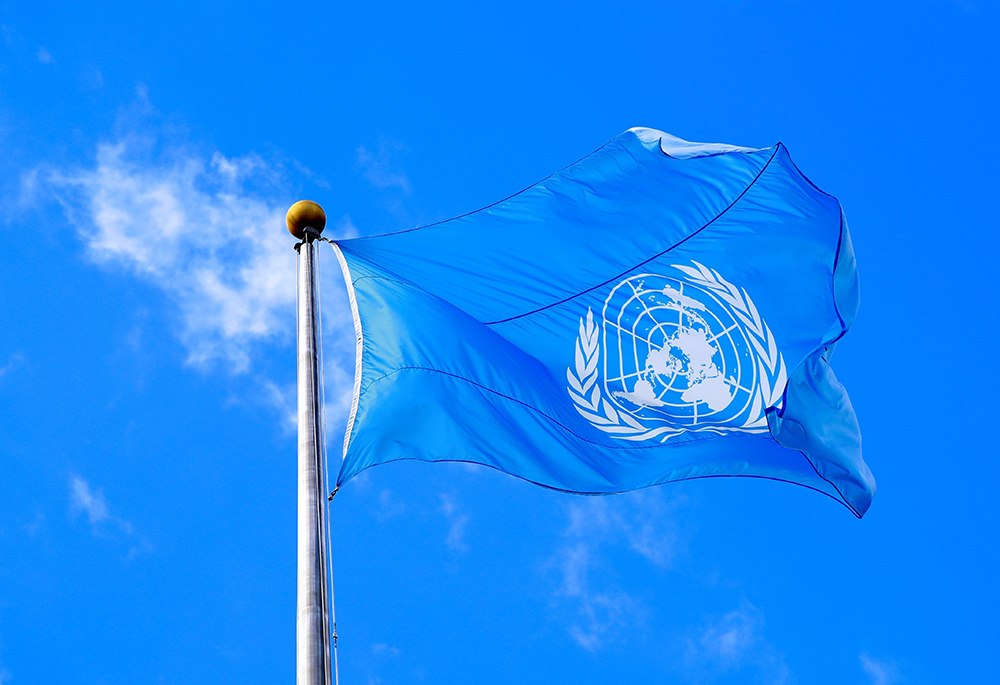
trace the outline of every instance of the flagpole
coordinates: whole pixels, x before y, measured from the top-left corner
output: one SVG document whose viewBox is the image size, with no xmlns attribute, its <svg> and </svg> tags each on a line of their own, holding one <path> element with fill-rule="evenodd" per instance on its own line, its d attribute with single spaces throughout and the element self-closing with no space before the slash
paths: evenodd
<svg viewBox="0 0 1000 685">
<path fill-rule="evenodd" d="M 329 613 L 326 580 L 326 557 L 324 524 L 326 497 L 322 453 L 322 419 L 318 324 L 319 320 L 314 243 L 325 227 L 326 217 L 321 207 L 312 201 L 299 201 L 289 209 L 285 219 L 288 230 L 301 241 L 295 247 L 298 255 L 297 302 L 298 466 L 296 673 L 296 685 L 331 685 Z"/>
</svg>

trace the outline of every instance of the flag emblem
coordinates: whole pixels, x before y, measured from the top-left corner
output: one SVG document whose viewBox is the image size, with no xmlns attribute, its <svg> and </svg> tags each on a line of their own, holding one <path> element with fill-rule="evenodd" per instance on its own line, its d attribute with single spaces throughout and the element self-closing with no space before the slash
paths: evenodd
<svg viewBox="0 0 1000 685">
<path fill-rule="evenodd" d="M 765 410 L 780 403 L 786 380 L 785 363 L 773 336 L 746 290 L 736 287 L 716 271 L 694 261 L 693 266 L 671 265 L 678 272 L 672 276 L 648 273 L 630 276 L 613 287 L 605 300 L 599 324 L 590 308 L 580 322 L 573 365 L 567 369 L 568 392 L 578 412 L 596 428 L 616 438 L 634 441 L 656 440 L 663 441 L 686 432 L 738 432 L 761 433 L 768 431 Z"/>
</svg>

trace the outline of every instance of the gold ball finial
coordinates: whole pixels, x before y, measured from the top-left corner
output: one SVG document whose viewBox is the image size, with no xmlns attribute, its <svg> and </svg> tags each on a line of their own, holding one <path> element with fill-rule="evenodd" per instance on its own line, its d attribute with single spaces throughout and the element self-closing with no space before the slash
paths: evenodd
<svg viewBox="0 0 1000 685">
<path fill-rule="evenodd" d="M 305 239 L 304 228 L 311 227 L 322 233 L 326 223 L 326 214 L 320 205 L 312 201 L 302 200 L 293 204 L 288 210 L 286 217 L 286 225 L 290 233 L 299 240 Z"/>
</svg>

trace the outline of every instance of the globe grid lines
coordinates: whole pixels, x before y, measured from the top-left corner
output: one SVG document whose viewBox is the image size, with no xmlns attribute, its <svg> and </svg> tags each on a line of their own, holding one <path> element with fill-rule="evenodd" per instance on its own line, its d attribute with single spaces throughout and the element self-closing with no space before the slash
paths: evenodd
<svg viewBox="0 0 1000 685">
<path fill-rule="evenodd" d="M 581 318 L 575 348 L 575 364 L 567 368 L 568 392 L 577 412 L 593 426 L 617 439 L 640 441 L 659 438 L 664 441 L 684 431 L 668 426 L 649 428 L 627 413 L 619 413 L 602 394 L 597 365 L 600 358 L 600 330 L 594 322 L 592 309 L 588 308 L 586 318 Z"/>
<path fill-rule="evenodd" d="M 633 341 L 642 340 L 650 346 L 662 350 L 665 346 L 656 346 L 648 337 L 642 338 L 636 334 L 636 329 L 642 317 L 642 313 L 637 316 L 630 332 L 620 326 L 621 319 L 630 303 L 635 300 L 641 304 L 644 310 L 644 314 L 648 314 L 651 320 L 656 321 L 646 302 L 643 301 L 641 295 L 655 291 L 637 290 L 632 283 L 633 279 L 629 279 L 624 282 L 632 289 L 633 295 L 620 308 L 616 326 L 620 331 L 629 333 Z M 624 380 L 625 377 L 635 375 L 642 376 L 646 369 L 638 370 L 644 366 L 639 364 L 636 346 L 633 343 L 633 355 L 635 363 L 636 373 L 625 375 L 623 364 L 624 356 L 621 351 L 622 338 L 618 336 L 620 378 L 614 380 Z M 661 394 L 657 396 L 657 400 L 662 400 L 663 395 L 671 388 L 678 374 L 675 370 Z M 684 308 L 679 306 L 679 325 L 683 325 Z M 650 330 L 650 334 L 655 330 L 660 329 L 659 324 Z M 614 379 L 606 378 L 605 385 Z M 683 295 L 683 283 L 679 283 L 681 287 L 680 291 Z M 640 288 L 644 285 L 644 281 L 640 281 Z M 616 291 L 620 284 L 612 292 Z"/>
<path fill-rule="evenodd" d="M 592 307 L 579 322 L 575 363 L 567 368 L 567 390 L 577 412 L 595 428 L 618 440 L 665 442 L 684 432 L 707 432 L 722 435 L 733 432 L 764 433 L 768 430 L 765 409 L 780 405 L 787 380 L 784 360 L 771 331 L 762 319 L 748 293 L 738 288 L 712 269 L 692 260 L 689 266 L 674 264 L 670 266 L 684 274 L 685 280 L 660 274 L 639 274 L 621 281 L 608 295 L 601 310 L 602 326 L 596 325 Z M 690 415 L 698 424 L 677 425 L 677 418 L 652 407 L 659 418 L 635 415 L 617 402 L 607 386 L 609 358 L 617 351 L 619 376 L 612 380 L 628 390 L 624 380 L 647 373 L 646 366 L 638 364 L 638 344 L 648 347 L 646 355 L 663 350 L 669 340 L 666 331 L 670 325 L 702 333 L 698 366 L 701 373 L 696 382 L 703 382 L 705 378 L 716 379 L 706 391 L 718 393 L 720 383 L 746 396 L 735 413 L 727 412 L 728 419 L 703 423 L 704 415 Z M 731 355 L 741 380 L 745 362 L 754 380 L 750 388 L 719 373 L 712 353 L 705 357 L 705 344 L 721 354 L 724 369 L 726 355 Z M 672 391 L 677 372 L 672 364 L 680 359 L 668 352 L 668 360 L 657 359 L 652 368 L 655 377 L 662 379 L 667 370 L 672 371 L 668 386 Z M 608 319 L 608 310 L 616 293 L 627 284 L 631 292 L 613 320 Z M 636 372 L 624 373 L 623 335 L 631 338 Z M 677 321 L 657 321 L 653 313 L 664 309 L 677 310 Z M 708 313 L 722 331 L 714 335 L 713 326 L 696 314 L 692 318 L 690 308 Z M 663 279 L 668 284 L 660 291 L 644 288 L 646 278 Z M 635 334 L 641 320 L 647 317 L 656 324 L 643 337 Z M 640 394 L 622 398 L 633 404 L 646 392 L 653 393 L 649 381 Z M 684 296 L 685 284 L 710 300 Z M 635 319 L 630 329 L 622 325 L 622 317 L 630 310 Z M 724 349 L 712 344 L 724 338 L 730 343 Z M 739 329 L 740 346 L 733 337 L 735 327 Z M 657 335 L 663 338 L 664 345 L 658 345 L 652 340 Z M 670 299 L 669 304 L 654 298 L 661 294 Z M 680 346 L 681 353 L 690 362 L 690 353 Z M 719 311 L 724 313 L 729 325 L 719 318 Z M 697 401 L 674 406 L 697 406 Z M 704 376 L 706 366 L 716 373 Z M 617 345 L 611 345 L 612 328 Z M 638 280 L 641 284 L 637 290 L 632 282 Z M 661 365 L 664 369 L 663 375 L 655 368 Z M 685 313 L 691 325 L 685 326 Z"/>
<path fill-rule="evenodd" d="M 733 339 L 732 330 L 740 327 L 737 319 L 713 293 L 694 286 L 695 290 L 726 312 L 729 322 L 722 321 L 717 313 L 699 298 L 692 298 L 711 319 L 711 323 L 690 310 L 690 305 L 685 305 L 685 286 L 691 285 L 679 279 L 656 274 L 639 274 L 623 281 L 613 288 L 605 303 L 602 316 L 605 324 L 619 331 L 615 341 L 618 352 L 618 376 L 610 377 L 607 372 L 607 354 L 604 361 L 605 377 L 604 386 L 618 410 L 632 414 L 636 411 L 622 405 L 621 399 L 636 405 L 639 411 L 659 415 L 664 420 L 683 425 L 725 425 L 726 419 L 712 421 L 712 417 L 724 412 L 730 415 L 731 401 L 741 394 L 742 403 L 734 415 L 740 415 L 749 408 L 754 398 L 754 392 L 739 381 L 743 372 L 739 349 L 751 347 L 744 334 L 741 346 Z M 681 402 L 663 400 L 672 392 L 678 392 L 674 385 L 680 373 L 674 368 L 669 380 L 652 371 L 660 387 L 655 393 L 656 405 L 641 403 L 626 395 L 631 392 L 624 382 L 626 378 L 637 377 L 651 385 L 648 365 L 639 361 L 639 348 L 642 343 L 650 349 L 662 350 L 665 346 L 652 341 L 658 332 L 667 343 L 666 326 L 675 325 L 677 330 L 698 330 L 691 323 L 699 323 L 707 333 L 706 342 L 711 343 L 726 338 L 732 351 L 737 379 L 730 379 L 727 355 L 716 347 L 721 368 L 716 375 L 734 393 L 726 406 L 714 410 L 704 398 Z M 618 306 L 618 314 L 614 321 L 608 320 L 607 310 L 619 290 L 626 285 L 632 293 Z M 646 287 L 646 280 L 651 277 L 667 281 L 668 286 L 676 284 L 676 298 L 666 291 Z M 659 319 L 656 314 L 664 310 L 677 311 L 676 323 Z M 626 373 L 624 366 L 626 355 L 633 358 L 635 371 Z M 653 324 L 645 334 L 639 335 L 638 328 L 646 318 Z M 631 339 L 631 354 L 623 348 L 623 333 Z M 629 312 L 633 318 L 631 329 L 622 325 L 622 320 Z M 753 380 L 752 387 L 757 385 L 757 364 L 750 364 Z M 656 296 L 665 294 L 671 303 L 656 300 Z M 604 330 L 605 346 L 607 351 L 609 331 Z M 670 409 L 683 411 L 687 416 L 670 413 Z M 612 384 L 622 384 L 621 391 L 612 390 Z M 699 404 L 706 404 L 705 411 L 699 411 Z"/>
</svg>

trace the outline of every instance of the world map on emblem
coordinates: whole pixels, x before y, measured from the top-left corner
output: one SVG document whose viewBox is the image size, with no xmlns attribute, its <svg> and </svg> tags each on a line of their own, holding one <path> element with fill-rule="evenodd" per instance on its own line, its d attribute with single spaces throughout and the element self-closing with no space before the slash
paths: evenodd
<svg viewBox="0 0 1000 685">
<path fill-rule="evenodd" d="M 747 336 L 729 308 L 713 294 L 684 280 L 656 274 L 643 274 L 624 280 L 611 291 L 603 310 L 604 383 L 606 394 L 618 408 L 638 418 L 688 428 L 742 424 L 738 418 L 748 409 L 754 397 L 757 380 L 757 368 Z"/>
</svg>

